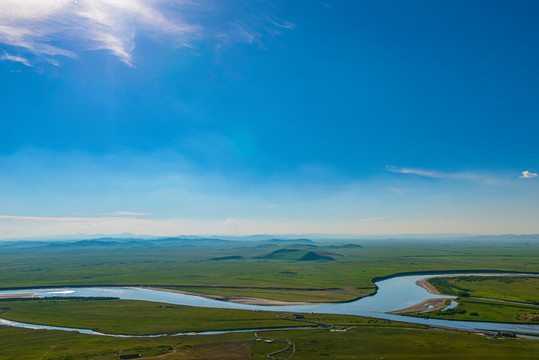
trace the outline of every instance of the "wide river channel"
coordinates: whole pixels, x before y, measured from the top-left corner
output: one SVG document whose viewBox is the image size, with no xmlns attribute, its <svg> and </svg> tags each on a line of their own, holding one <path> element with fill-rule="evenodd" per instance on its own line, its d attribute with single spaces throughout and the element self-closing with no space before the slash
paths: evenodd
<svg viewBox="0 0 539 360">
<path fill-rule="evenodd" d="M 0 295 L 30 293 L 40 297 L 74 296 L 79 297 L 115 297 L 128 300 L 138 300 L 201 307 L 270 311 L 305 313 L 343 314 L 365 316 L 374 318 L 466 330 L 478 330 L 507 331 L 520 333 L 539 334 L 539 325 L 515 324 L 444 320 L 417 318 L 391 314 L 385 312 L 399 310 L 419 303 L 428 299 L 441 298 L 452 298 L 447 295 L 433 295 L 415 283 L 429 277 L 444 276 L 438 273 L 431 274 L 399 276 L 376 282 L 378 290 L 375 295 L 362 298 L 351 302 L 310 305 L 280 306 L 265 306 L 241 304 L 170 292 L 128 287 L 73 287 L 0 291 Z M 0 319 L 0 325 L 37 329 L 75 331 L 86 334 L 116 336 L 122 336 L 103 334 L 85 329 L 64 328 L 51 326 L 27 324 Z M 213 331 L 206 334 L 224 333 L 233 331 Z M 471 274 L 460 274 L 450 273 L 454 276 Z M 490 275 L 504 275 L 498 273 Z M 489 275 L 484 272 L 480 275 Z"/>
</svg>

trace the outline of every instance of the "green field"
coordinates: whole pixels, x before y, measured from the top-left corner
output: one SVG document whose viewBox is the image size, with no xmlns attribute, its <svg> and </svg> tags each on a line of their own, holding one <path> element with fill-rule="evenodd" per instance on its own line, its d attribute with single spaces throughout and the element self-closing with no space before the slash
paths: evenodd
<svg viewBox="0 0 539 360">
<path fill-rule="evenodd" d="M 471 333 L 419 329 L 376 327 L 356 327 L 345 332 L 331 332 L 327 330 L 300 330 L 263 332 L 260 336 L 291 340 L 294 344 L 296 352 L 292 359 L 308 360 L 325 359 L 397 359 L 489 359 L 535 359 L 539 349 L 539 341 L 526 339 L 494 338 Z M 266 359 L 266 354 L 283 347 L 282 343 L 266 343 L 262 341 L 253 341 L 253 332 L 229 334 L 149 338 L 116 338 L 86 335 L 68 332 L 21 329 L 0 326 L 0 337 L 2 341 L 0 360 L 84 360 L 107 360 L 118 359 L 118 354 L 141 354 L 145 359 L 231 360 Z"/>
<path fill-rule="evenodd" d="M 193 332 L 215 330 L 222 330 L 245 329 L 263 327 L 280 327 L 301 325 L 284 320 L 280 320 L 276 317 L 278 313 L 192 307 L 168 304 L 128 300 L 71 300 L 67 299 L 49 300 L 33 299 L 29 300 L 6 300 L 0 301 L 0 311 L 4 310 L 0 317 L 10 320 L 34 324 L 90 329 L 95 331 L 112 334 L 144 335 L 149 334 L 169 334 L 181 332 Z"/>
<path fill-rule="evenodd" d="M 519 241 L 363 241 L 355 244 L 299 241 L 278 242 L 266 241 L 232 242 L 213 240 L 206 241 L 170 239 L 158 242 L 105 240 L 64 243 L 25 243 L 0 245 L 0 288 L 22 288 L 79 285 L 153 285 L 222 296 L 247 296 L 278 300 L 327 302 L 351 300 L 375 292 L 374 278 L 405 272 L 484 270 L 539 272 L 539 241 Z M 539 350 L 539 340 L 496 338 L 452 331 L 432 330 L 419 326 L 352 316 L 307 314 L 307 320 L 351 329 L 344 332 L 333 332 L 328 329 L 268 331 L 258 335 L 293 341 L 296 352 L 292 359 L 496 359 L 532 359 Z M 315 324 L 278 319 L 277 313 L 201 308 L 126 300 L 66 299 L 0 300 L 1 317 L 21 322 L 92 329 L 100 332 L 120 334 L 153 334 L 232 329 L 310 326 Z M 85 335 L 69 332 L 29 330 L 0 326 L 1 349 L 0 359 L 118 359 L 119 354 L 137 353 L 148 359 L 265 359 L 268 353 L 283 347 L 285 343 L 256 341 L 252 332 L 214 335 L 147 338 L 117 338 Z M 533 283 L 523 286 L 525 280 L 513 278 L 512 282 L 494 285 L 486 280 L 456 284 L 456 290 L 471 290 L 488 297 L 514 296 L 509 300 L 538 299 Z M 512 322 L 520 309 L 502 310 L 503 318 L 494 318 L 498 304 L 479 304 L 466 297 L 462 303 L 468 313 L 479 312 L 472 320 Z M 291 355 L 291 350 L 281 356 Z"/>
<path fill-rule="evenodd" d="M 67 299 L 12 299 L 0 301 L 1 317 L 16 321 L 66 327 L 79 327 L 107 333 L 138 335 L 217 330 L 272 327 L 313 326 L 317 323 L 336 326 L 347 332 L 335 332 L 328 328 L 307 330 L 278 330 L 261 332 L 258 336 L 292 340 L 296 351 L 293 359 L 378 359 L 382 357 L 404 359 L 448 359 L 452 356 L 465 359 L 509 358 L 511 353 L 518 353 L 520 358 L 533 358 L 534 351 L 539 351 L 539 341 L 519 339 L 500 339 L 453 331 L 430 330 L 423 326 L 355 316 L 320 314 L 306 314 L 304 319 L 310 322 L 279 319 L 276 312 L 269 312 L 191 307 L 140 301 L 105 299 Z M 3 343 L 0 359 L 117 359 L 118 354 L 136 353 L 148 358 L 162 355 L 168 359 L 265 359 L 267 353 L 278 350 L 287 344 L 277 341 L 270 343 L 253 340 L 253 332 L 197 336 L 168 336 L 156 338 L 116 338 L 84 335 L 68 332 L 18 329 L 0 326 L 0 333 Z M 289 315 L 280 313 L 282 317 L 293 318 Z M 290 351 L 281 355 L 292 355 Z"/>
<path fill-rule="evenodd" d="M 99 241 L 65 245 L 54 244 L 29 246 L 25 248 L 14 246 L 3 246 L 0 250 L 0 288 L 77 285 L 157 285 L 177 287 L 201 293 L 248 296 L 291 301 L 317 301 L 321 302 L 350 300 L 373 293 L 375 289 L 372 278 L 404 272 L 455 270 L 491 270 L 539 272 L 539 242 L 500 241 L 496 242 L 404 241 L 361 241 L 362 247 L 350 247 L 328 243 L 304 244 L 260 242 L 181 242 L 172 240 L 168 242 L 127 242 L 123 243 Z M 313 250 L 325 256 L 329 253 L 334 261 L 298 261 L 307 253 Z M 229 260 L 210 260 L 225 258 L 229 256 L 237 257 Z M 298 251 L 276 252 L 285 249 Z"/>
<path fill-rule="evenodd" d="M 335 359 L 370 359 L 374 360 L 385 359 L 474 359 L 536 359 L 539 348 L 539 341 L 531 340 L 502 338 L 493 338 L 472 333 L 415 329 L 394 329 L 379 327 L 370 328 L 355 328 L 342 333 L 338 333 L 321 330 L 312 330 L 274 331 L 268 332 L 264 335 L 283 339 L 288 338 L 295 344 L 296 352 L 291 359 L 298 360 Z M 266 359 L 265 354 L 282 346 L 282 344 L 269 344 L 257 342 L 255 346 L 255 360 L 261 360 Z"/>
<path fill-rule="evenodd" d="M 296 321 L 281 320 L 276 316 L 283 313 L 275 312 L 206 308 L 129 300 L 86 300 L 65 298 L 67 299 L 28 299 L 22 300 L 12 299 L 0 301 L 0 317 L 6 319 L 25 323 L 87 329 L 110 334 L 127 334 L 131 335 L 152 334 L 170 334 L 182 332 L 196 332 L 207 331 L 302 326 L 312 326 L 312 324 Z M 355 325 L 380 325 L 389 326 L 395 323 L 384 320 L 352 316 L 316 314 L 318 315 L 305 315 L 308 320 L 332 324 Z"/>
<path fill-rule="evenodd" d="M 459 277 L 440 277 L 427 280 L 438 289 L 441 293 L 451 295 L 461 295 L 504 300 L 535 304 L 539 304 L 539 277 L 531 277 L 513 276 L 509 277 L 503 276 L 463 276 Z"/>
<path fill-rule="evenodd" d="M 239 333 L 212 335 L 196 336 L 145 338 L 117 338 L 101 336 L 84 335 L 73 332 L 21 329 L 4 326 L 0 326 L 0 337 L 2 344 L 0 355 L 0 360 L 113 360 L 117 360 L 119 354 L 139 354 L 145 358 L 151 358 L 166 354 L 172 355 L 162 358 L 167 360 L 174 359 L 191 360 L 200 359 L 245 360 L 250 359 L 253 333 Z"/>
<path fill-rule="evenodd" d="M 526 323 L 539 324 L 539 307 L 534 307 L 530 306 L 504 303 L 479 299 L 461 298 L 456 299 L 459 304 L 457 307 L 443 311 L 436 311 L 425 313 L 413 314 L 416 316 L 430 318 L 473 321 L 498 322 L 511 323 Z"/>
<path fill-rule="evenodd" d="M 518 323 L 539 323 L 539 306 L 526 306 L 526 303 L 533 304 L 539 304 L 539 277 L 511 276 L 460 276 L 458 277 L 444 277 L 432 278 L 427 280 L 443 294 L 460 296 L 457 300 L 459 304 L 456 308 L 443 311 L 437 311 L 413 315 L 416 316 L 457 320 Z M 512 304 L 476 298 L 500 299 L 499 300 L 520 302 L 523 304 Z"/>
</svg>

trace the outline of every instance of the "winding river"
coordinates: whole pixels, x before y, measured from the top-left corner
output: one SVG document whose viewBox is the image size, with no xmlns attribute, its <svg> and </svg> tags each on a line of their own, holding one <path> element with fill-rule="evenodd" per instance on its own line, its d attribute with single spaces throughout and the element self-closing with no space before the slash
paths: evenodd
<svg viewBox="0 0 539 360">
<path fill-rule="evenodd" d="M 399 276 L 376 282 L 378 289 L 376 294 L 350 302 L 309 305 L 281 306 L 266 306 L 242 304 L 209 299 L 201 297 L 170 292 L 138 288 L 118 287 L 87 287 L 35 289 L 0 291 L 0 295 L 28 293 L 41 297 L 70 296 L 97 297 L 115 297 L 128 300 L 137 300 L 203 307 L 305 313 L 315 313 L 356 315 L 396 321 L 465 330 L 476 330 L 507 331 L 520 333 L 539 334 L 539 325 L 495 323 L 416 318 L 385 313 L 412 306 L 428 299 L 439 298 L 452 298 L 447 295 L 433 295 L 415 283 L 429 277 L 443 276 L 444 274 L 431 274 Z M 0 319 L 0 325 L 37 329 L 75 331 L 86 334 L 125 337 L 134 337 L 136 336 L 102 334 L 91 330 L 27 324 Z M 261 330 L 262 329 L 250 329 L 248 330 L 202 332 L 198 334 L 214 334 L 230 332 Z M 474 275 L 469 273 L 462 274 L 448 273 L 455 276 L 462 275 Z M 186 335 L 190 333 L 179 333 L 178 335 Z M 502 275 L 497 272 L 491 275 Z M 482 272 L 482 275 L 490 275 Z"/>
</svg>

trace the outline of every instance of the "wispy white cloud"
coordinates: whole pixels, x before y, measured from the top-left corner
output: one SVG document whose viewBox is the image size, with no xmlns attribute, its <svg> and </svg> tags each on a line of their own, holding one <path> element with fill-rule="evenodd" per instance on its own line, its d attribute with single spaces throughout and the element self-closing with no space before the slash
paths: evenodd
<svg viewBox="0 0 539 360">
<path fill-rule="evenodd" d="M 11 61 L 20 63 L 28 67 L 32 67 L 32 65 L 29 61 L 29 60 L 23 57 L 9 54 L 8 53 L 4 53 L 4 55 L 0 56 L 0 60 L 5 61 Z"/>
<path fill-rule="evenodd" d="M 425 177 L 433 178 L 437 178 L 446 177 L 441 174 L 441 173 L 433 171 L 420 169 L 408 168 L 404 168 L 393 166 L 387 166 L 386 169 L 391 172 L 405 174 L 410 174 L 417 175 Z"/>
<path fill-rule="evenodd" d="M 16 48 L 40 59 L 56 65 L 58 56 L 76 58 L 81 51 L 90 50 L 106 50 L 129 66 L 134 66 L 133 54 L 136 44 L 136 35 L 142 32 L 153 37 L 164 38 L 175 46 L 192 47 L 192 43 L 196 40 L 212 38 L 223 43 L 248 43 L 261 45 L 262 32 L 267 31 L 267 24 L 274 28 L 285 29 L 294 29 L 295 24 L 285 21 L 278 21 L 266 16 L 253 14 L 251 19 L 238 18 L 212 21 L 212 15 L 218 17 L 219 7 L 208 0 L 195 2 L 191 0 L 176 0 L 172 2 L 163 0 L 0 0 L 0 43 Z M 265 24 L 259 22 L 260 18 L 264 19 Z"/>
<path fill-rule="evenodd" d="M 280 28 L 289 29 L 295 29 L 296 27 L 296 25 L 294 23 L 286 21 L 282 22 L 279 22 L 273 19 L 269 18 L 268 17 L 268 21 L 272 23 L 274 25 Z"/>
<path fill-rule="evenodd" d="M 523 171 L 521 176 L 519 177 L 522 178 L 533 178 L 538 177 L 538 174 L 536 173 L 531 172 L 526 170 L 527 171 Z"/>
<path fill-rule="evenodd" d="M 476 173 L 464 172 L 442 172 L 430 170 L 422 169 L 401 167 L 391 166 L 386 166 L 386 170 L 394 173 L 415 175 L 428 178 L 441 179 L 452 179 L 467 180 L 488 183 L 490 184 L 498 182 L 498 179 L 492 176 L 485 175 Z"/>
<path fill-rule="evenodd" d="M 165 34 L 177 39 L 187 38 L 197 32 L 198 26 L 188 24 L 182 20 L 178 13 L 174 13 L 174 17 L 166 17 L 163 8 L 164 0 L 23 0 L 1 0 L 0 5 L 0 42 L 5 44 L 24 49 L 46 60 L 58 55 L 76 57 L 76 50 L 107 50 L 129 65 L 133 65 L 132 54 L 135 44 L 135 35 L 138 30 L 144 30 L 159 34 Z M 188 0 L 177 0 L 175 5 L 187 4 Z M 70 40 L 77 45 L 67 45 L 65 40 Z"/>
<path fill-rule="evenodd" d="M 252 44 L 258 42 L 261 36 L 259 32 L 244 24 L 238 22 L 238 23 L 229 24 L 230 28 L 226 31 L 219 33 L 217 37 L 224 43 L 238 42 L 243 43 Z M 222 47 L 219 44 L 218 47 Z"/>
</svg>

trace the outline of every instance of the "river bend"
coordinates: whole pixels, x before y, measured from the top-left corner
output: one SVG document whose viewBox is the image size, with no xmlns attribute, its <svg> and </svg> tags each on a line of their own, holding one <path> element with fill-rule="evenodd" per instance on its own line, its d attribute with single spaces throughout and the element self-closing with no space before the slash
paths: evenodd
<svg viewBox="0 0 539 360">
<path fill-rule="evenodd" d="M 429 277 L 443 276 L 443 274 L 431 274 L 399 276 L 376 282 L 378 289 L 377 294 L 346 303 L 334 303 L 310 305 L 284 306 L 266 306 L 242 304 L 209 299 L 201 297 L 170 292 L 138 288 L 118 287 L 74 287 L 39 289 L 12 290 L 0 291 L 0 295 L 30 293 L 40 297 L 74 296 L 79 297 L 115 297 L 127 300 L 137 300 L 202 307 L 306 313 L 314 313 L 356 315 L 403 322 L 466 330 L 478 330 L 505 331 L 534 334 L 539 334 L 539 325 L 527 324 L 514 324 L 448 320 L 417 318 L 385 313 L 401 309 L 420 303 L 427 299 L 452 297 L 447 295 L 433 295 L 415 283 Z M 98 333 L 90 330 L 27 324 L 0 319 L 0 325 L 37 329 L 76 331 L 87 334 L 110 336 L 120 336 Z M 223 333 L 232 331 L 218 331 L 205 333 L 209 334 Z M 453 275 L 474 275 L 469 273 L 465 274 L 449 273 Z M 176 335 L 186 335 L 184 332 Z M 260 329 L 240 330 L 249 331 Z M 489 275 L 484 272 L 480 275 Z M 500 275 L 498 272 L 491 275 Z"/>
</svg>

